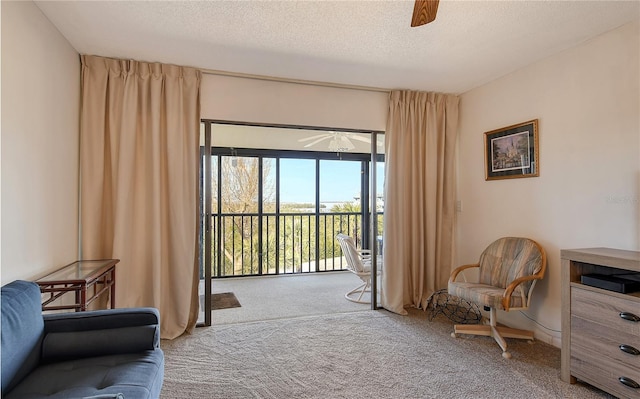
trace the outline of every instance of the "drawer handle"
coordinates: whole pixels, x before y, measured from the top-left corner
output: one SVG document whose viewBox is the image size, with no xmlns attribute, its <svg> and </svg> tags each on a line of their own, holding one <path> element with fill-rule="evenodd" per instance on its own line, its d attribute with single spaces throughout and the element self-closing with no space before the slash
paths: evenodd
<svg viewBox="0 0 640 399">
<path fill-rule="evenodd" d="M 621 376 L 623 377 L 619 377 L 619 382 L 631 388 L 636 389 L 640 388 L 640 384 L 639 384 L 632 379 L 627 377 Z"/>
<path fill-rule="evenodd" d="M 623 319 L 626 320 L 634 322 L 638 322 L 640 321 L 640 317 L 639 317 L 632 313 L 628 312 L 620 312 L 619 316 Z"/>
<path fill-rule="evenodd" d="M 637 356 L 640 355 L 640 350 L 639 350 L 632 346 L 624 344 L 620 344 L 622 345 L 619 345 L 619 349 L 624 352 L 629 354 Z"/>
</svg>

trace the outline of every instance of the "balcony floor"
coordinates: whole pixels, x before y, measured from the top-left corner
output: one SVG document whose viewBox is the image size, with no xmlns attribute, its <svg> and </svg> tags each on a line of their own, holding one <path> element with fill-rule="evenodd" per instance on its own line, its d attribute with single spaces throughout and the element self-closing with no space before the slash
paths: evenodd
<svg viewBox="0 0 640 399">
<path fill-rule="evenodd" d="M 216 325 L 248 322 L 264 320 L 301 317 L 315 315 L 363 311 L 370 309 L 370 305 L 351 302 L 345 299 L 344 294 L 359 285 L 361 281 L 358 277 L 348 271 L 288 275 L 215 279 L 212 283 L 212 293 L 233 292 L 240 303 L 242 307 L 214 310 L 212 314 L 212 323 Z M 204 314 L 201 310 L 199 321 L 204 321 Z M 362 299 L 370 300 L 368 292 Z M 201 281 L 200 292 L 203 293 L 203 282 Z"/>
</svg>

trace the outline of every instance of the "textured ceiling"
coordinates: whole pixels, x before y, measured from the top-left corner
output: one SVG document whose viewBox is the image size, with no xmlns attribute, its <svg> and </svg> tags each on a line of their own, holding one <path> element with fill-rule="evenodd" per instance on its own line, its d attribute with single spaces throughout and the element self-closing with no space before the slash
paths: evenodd
<svg viewBox="0 0 640 399">
<path fill-rule="evenodd" d="M 177 64 L 239 73 L 384 88 L 396 88 L 461 93 L 483 84 L 629 22 L 640 18 L 640 1 L 440 1 L 436 22 L 417 28 L 409 27 L 414 1 L 315 1 L 106 1 L 36 1 L 37 5 L 79 53 Z"/>
</svg>

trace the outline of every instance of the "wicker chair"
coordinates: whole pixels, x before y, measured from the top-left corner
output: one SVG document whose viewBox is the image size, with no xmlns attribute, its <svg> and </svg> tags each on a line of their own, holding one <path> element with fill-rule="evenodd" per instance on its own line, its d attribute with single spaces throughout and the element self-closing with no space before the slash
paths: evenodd
<svg viewBox="0 0 640 399">
<path fill-rule="evenodd" d="M 497 326 L 496 319 L 496 309 L 505 311 L 525 309 L 529 307 L 532 292 L 536 281 L 543 278 L 546 270 L 546 255 L 544 249 L 536 242 L 528 238 L 506 237 L 497 240 L 488 246 L 481 255 L 478 263 L 461 266 L 453 271 L 448 282 L 448 293 L 475 303 L 489 309 L 490 313 L 489 325 L 454 325 L 454 331 L 451 335 L 455 337 L 460 334 L 492 336 L 503 350 L 502 356 L 509 359 L 511 355 L 507 350 L 507 345 L 504 338 L 515 338 L 533 340 L 534 334 L 530 331 Z M 479 282 L 456 281 L 462 271 L 470 268 L 479 268 Z"/>
<path fill-rule="evenodd" d="M 345 298 L 350 301 L 360 303 L 370 303 L 362 298 L 365 292 L 370 292 L 372 270 L 371 272 L 371 259 L 369 250 L 358 250 L 353 238 L 347 235 L 339 233 L 336 238 L 340 245 L 344 256 L 345 256 L 348 270 L 355 274 L 362 280 L 362 284 L 351 290 L 345 294 Z M 377 272 L 380 273 L 380 265 Z M 357 300 L 354 296 L 357 295 Z"/>
</svg>

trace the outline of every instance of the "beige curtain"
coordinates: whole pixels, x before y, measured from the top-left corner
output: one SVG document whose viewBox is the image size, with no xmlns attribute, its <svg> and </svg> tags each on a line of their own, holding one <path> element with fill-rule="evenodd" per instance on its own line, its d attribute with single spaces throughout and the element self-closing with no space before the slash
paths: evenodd
<svg viewBox="0 0 640 399">
<path fill-rule="evenodd" d="M 200 100 L 199 88 L 201 77 L 200 71 L 178 66 L 113 59 L 82 55 L 81 172 L 81 252 L 84 259 L 116 258 L 121 260 L 116 269 L 116 307 L 153 306 L 161 312 L 161 337 L 172 339 L 194 328 L 198 313 L 198 282 L 197 259 L 198 215 L 198 171 Z"/>
<path fill-rule="evenodd" d="M 442 94 L 406 91 L 391 91 L 385 143 L 386 164 L 385 179 L 384 245 L 384 268 L 382 276 L 382 306 L 391 311 L 406 315 L 405 306 L 424 307 L 429 296 L 436 290 L 446 287 L 453 260 L 454 242 L 455 194 L 455 152 L 457 135 L 458 97 Z"/>
</svg>

